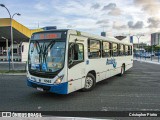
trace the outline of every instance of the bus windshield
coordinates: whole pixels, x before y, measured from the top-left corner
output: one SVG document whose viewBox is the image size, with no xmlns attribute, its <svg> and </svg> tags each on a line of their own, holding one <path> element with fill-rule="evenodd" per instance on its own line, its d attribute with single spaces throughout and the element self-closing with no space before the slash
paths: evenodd
<svg viewBox="0 0 160 120">
<path fill-rule="evenodd" d="M 53 40 L 33 40 L 30 42 L 29 57 L 28 61 L 29 65 L 29 69 L 36 72 L 55 72 L 63 68 L 64 63 L 65 49 L 65 42 L 61 42 Z"/>
</svg>

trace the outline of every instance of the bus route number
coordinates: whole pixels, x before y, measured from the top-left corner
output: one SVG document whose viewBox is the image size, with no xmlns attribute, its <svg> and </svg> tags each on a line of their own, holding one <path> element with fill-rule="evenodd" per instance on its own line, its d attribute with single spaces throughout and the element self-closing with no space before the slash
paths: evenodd
<svg viewBox="0 0 160 120">
<path fill-rule="evenodd" d="M 45 83 L 51 83 L 51 80 L 44 80 Z"/>
</svg>

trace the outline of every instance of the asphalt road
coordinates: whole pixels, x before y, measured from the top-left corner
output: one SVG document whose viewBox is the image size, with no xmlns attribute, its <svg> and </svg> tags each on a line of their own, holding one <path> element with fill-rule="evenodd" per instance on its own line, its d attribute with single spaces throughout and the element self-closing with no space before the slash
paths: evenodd
<svg viewBox="0 0 160 120">
<path fill-rule="evenodd" d="M 115 76 L 101 82 L 96 85 L 95 89 L 89 92 L 83 92 L 79 91 L 66 95 L 59 95 L 51 93 L 40 92 L 32 88 L 26 86 L 26 76 L 12 76 L 0 75 L 0 111 L 144 111 L 148 110 L 149 111 L 160 110 L 160 65 L 151 64 L 147 63 L 142 63 L 135 61 L 134 63 L 134 67 L 125 73 L 123 77 Z"/>
</svg>

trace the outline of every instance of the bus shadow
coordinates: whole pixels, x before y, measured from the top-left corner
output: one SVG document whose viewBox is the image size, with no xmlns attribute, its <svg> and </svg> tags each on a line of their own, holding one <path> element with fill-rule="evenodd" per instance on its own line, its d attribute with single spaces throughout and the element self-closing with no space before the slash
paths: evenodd
<svg viewBox="0 0 160 120">
<path fill-rule="evenodd" d="M 124 81 L 124 79 L 126 79 L 128 73 L 129 75 L 130 71 L 126 71 L 124 75 L 123 76 L 117 75 L 111 77 L 103 80 L 97 83 L 94 89 L 95 90 L 99 90 L 103 87 L 112 86 L 117 85 L 117 82 L 120 83 Z"/>
<path fill-rule="evenodd" d="M 64 99 L 72 99 L 74 97 L 81 97 L 83 93 L 83 91 L 82 93 L 79 89 L 78 91 L 73 92 L 69 94 L 58 94 L 49 92 L 45 92 L 35 91 L 30 94 L 31 97 L 35 97 L 39 99 L 53 99 L 54 97 L 54 100 L 63 100 L 64 102 Z"/>
<path fill-rule="evenodd" d="M 103 87 L 101 86 L 106 86 L 110 84 L 112 84 L 112 82 L 114 82 L 116 80 L 117 76 L 113 76 L 113 77 L 105 79 L 101 81 L 96 84 L 95 89 L 98 88 Z"/>
</svg>

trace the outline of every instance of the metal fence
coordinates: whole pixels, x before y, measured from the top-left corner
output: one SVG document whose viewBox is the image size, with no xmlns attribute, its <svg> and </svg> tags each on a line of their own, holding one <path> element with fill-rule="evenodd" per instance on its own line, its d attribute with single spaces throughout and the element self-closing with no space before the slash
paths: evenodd
<svg viewBox="0 0 160 120">
<path fill-rule="evenodd" d="M 9 58 L 6 56 L 0 56 L 0 62 L 5 62 L 9 61 Z M 13 61 L 16 62 L 21 62 L 21 56 L 13 56 Z M 11 62 L 11 58 L 10 56 L 10 60 Z"/>
<path fill-rule="evenodd" d="M 156 52 L 146 52 L 138 53 L 134 53 L 134 58 L 141 60 L 147 61 L 160 62 L 160 51 Z"/>
</svg>

